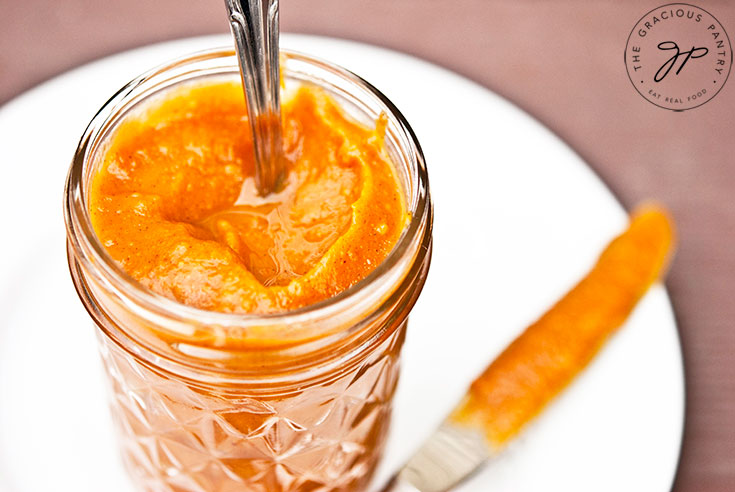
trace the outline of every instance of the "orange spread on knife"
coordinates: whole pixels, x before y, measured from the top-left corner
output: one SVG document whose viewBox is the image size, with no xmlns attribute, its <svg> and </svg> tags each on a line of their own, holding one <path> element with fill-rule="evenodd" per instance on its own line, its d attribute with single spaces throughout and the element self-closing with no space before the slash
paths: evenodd
<svg viewBox="0 0 735 492">
<path fill-rule="evenodd" d="M 262 199 L 255 193 L 252 142 L 239 83 L 219 82 L 180 88 L 155 104 L 146 104 L 146 112 L 125 120 L 116 130 L 91 185 L 89 204 L 93 228 L 111 256 L 135 279 L 157 293 L 195 307 L 216 311 L 266 313 L 295 309 L 329 298 L 361 280 L 385 258 L 397 241 L 408 218 L 401 187 L 383 147 L 381 121 L 376 129 L 369 129 L 347 118 L 332 99 L 315 89 L 300 88 L 283 106 L 284 148 L 289 170 L 283 189 Z"/>
<path fill-rule="evenodd" d="M 591 271 L 554 306 L 537 321 L 526 329 L 472 384 L 468 395 L 452 416 L 453 421 L 478 427 L 483 430 L 491 446 L 500 448 L 518 433 L 520 429 L 543 409 L 591 360 L 606 340 L 625 320 L 641 297 L 664 270 L 673 245 L 673 228 L 665 212 L 650 206 L 634 214 L 627 230 L 608 245 Z"/>
</svg>

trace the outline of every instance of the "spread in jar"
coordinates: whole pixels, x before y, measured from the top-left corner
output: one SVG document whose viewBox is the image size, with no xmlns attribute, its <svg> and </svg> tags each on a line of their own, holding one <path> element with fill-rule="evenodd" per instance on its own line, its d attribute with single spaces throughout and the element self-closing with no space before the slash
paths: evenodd
<svg viewBox="0 0 735 492">
<path fill-rule="evenodd" d="M 384 121 L 380 119 L 372 129 L 349 119 L 333 99 L 321 91 L 302 86 L 283 103 L 283 138 L 288 171 L 282 190 L 262 198 L 255 191 L 252 141 L 240 84 L 224 81 L 179 87 L 127 119 L 115 130 L 91 185 L 89 207 L 93 228 L 110 255 L 135 279 L 153 291 L 191 306 L 213 311 L 244 313 L 270 313 L 296 309 L 329 298 L 360 281 L 386 257 L 397 241 L 409 217 L 399 180 L 383 146 Z"/>
</svg>

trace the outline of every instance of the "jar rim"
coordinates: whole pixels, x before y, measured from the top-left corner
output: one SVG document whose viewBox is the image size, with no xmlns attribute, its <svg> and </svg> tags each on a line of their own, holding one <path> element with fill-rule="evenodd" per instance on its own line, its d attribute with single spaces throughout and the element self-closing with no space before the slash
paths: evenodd
<svg viewBox="0 0 735 492">
<path fill-rule="evenodd" d="M 235 61 L 233 48 L 215 48 L 183 56 L 152 69 L 133 79 L 108 100 L 91 120 L 77 146 L 67 178 L 64 196 L 64 212 L 68 238 L 71 247 L 87 273 L 91 273 L 106 286 L 124 297 L 129 308 L 145 310 L 167 319 L 222 327 L 255 328 L 248 336 L 273 337 L 272 327 L 312 325 L 315 318 L 326 319 L 335 316 L 359 301 L 361 297 L 380 300 L 381 305 L 388 303 L 410 271 L 420 265 L 430 248 L 432 221 L 432 210 L 425 159 L 416 135 L 403 115 L 385 95 L 363 78 L 344 68 L 312 56 L 289 50 L 280 51 L 285 58 L 314 65 L 333 74 L 362 89 L 374 97 L 409 145 L 412 172 L 415 176 L 414 190 L 407 190 L 407 203 L 410 219 L 390 253 L 375 269 L 354 285 L 332 297 L 294 310 L 262 314 L 216 312 L 189 306 L 152 291 L 128 274 L 110 255 L 99 240 L 91 223 L 84 184 L 86 164 L 96 142 L 114 114 L 130 98 L 132 93 L 159 76 L 176 68 L 202 61 L 231 57 Z M 367 286 L 387 285 L 392 292 L 372 293 L 372 298 L 366 294 Z M 406 265 L 406 255 L 412 256 L 410 264 Z"/>
</svg>

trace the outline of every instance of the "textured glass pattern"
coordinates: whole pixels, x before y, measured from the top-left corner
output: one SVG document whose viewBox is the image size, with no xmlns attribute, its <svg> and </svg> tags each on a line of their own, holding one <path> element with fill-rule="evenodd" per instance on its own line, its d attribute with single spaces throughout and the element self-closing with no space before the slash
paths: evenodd
<svg viewBox="0 0 735 492">
<path fill-rule="evenodd" d="M 389 423 L 392 397 L 397 383 L 400 347 L 403 341 L 405 326 L 405 322 L 395 332 L 371 348 L 368 355 L 356 365 L 333 373 L 320 382 L 285 394 L 255 394 L 242 387 L 198 387 L 151 370 L 114 344 L 103 334 L 99 337 L 102 357 L 111 386 L 111 406 L 127 467 L 140 489 L 151 492 L 200 492 L 359 491 L 366 486 L 380 455 Z"/>
</svg>

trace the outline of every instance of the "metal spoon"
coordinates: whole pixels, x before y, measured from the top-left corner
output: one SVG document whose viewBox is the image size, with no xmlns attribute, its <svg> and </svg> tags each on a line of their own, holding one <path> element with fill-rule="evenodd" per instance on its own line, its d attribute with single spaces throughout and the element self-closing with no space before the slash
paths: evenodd
<svg viewBox="0 0 735 492">
<path fill-rule="evenodd" d="M 253 138 L 256 166 L 255 180 L 259 194 L 263 197 L 278 189 L 284 178 L 285 172 L 282 154 L 281 117 L 280 106 L 279 39 L 279 0 L 225 0 L 231 28 L 235 43 Z"/>
</svg>

